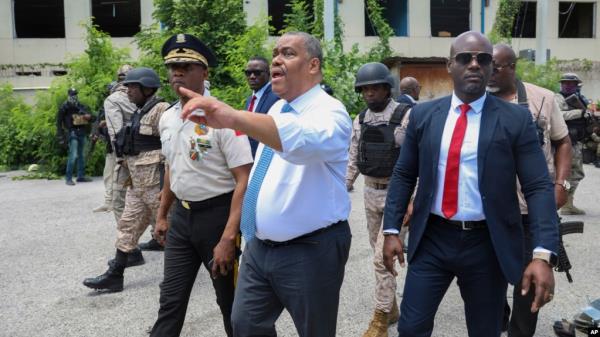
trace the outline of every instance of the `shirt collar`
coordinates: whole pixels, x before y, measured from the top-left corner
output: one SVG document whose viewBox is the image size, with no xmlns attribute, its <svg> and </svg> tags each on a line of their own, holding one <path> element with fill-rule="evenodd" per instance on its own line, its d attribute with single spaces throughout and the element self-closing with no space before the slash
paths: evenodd
<svg viewBox="0 0 600 337">
<path fill-rule="evenodd" d="M 403 94 L 413 103 L 417 103 L 415 99 L 410 95 L 408 94 Z"/>
<path fill-rule="evenodd" d="M 308 106 L 319 93 L 323 91 L 318 83 L 306 92 L 295 99 L 291 102 L 287 102 L 292 108 L 295 112 L 300 113 L 304 108 Z"/>
<path fill-rule="evenodd" d="M 481 97 L 474 101 L 468 104 L 471 106 L 471 110 L 473 110 L 476 114 L 481 113 L 485 101 L 487 97 L 487 93 L 484 93 Z M 464 103 L 456 96 L 455 92 L 453 92 L 451 102 L 451 110 L 455 112 L 459 111 L 459 106 Z"/>
<path fill-rule="evenodd" d="M 257 98 L 262 96 L 266 90 L 270 85 L 270 82 L 267 82 L 266 84 L 257 91 L 256 91 L 252 94 L 257 97 Z"/>
</svg>

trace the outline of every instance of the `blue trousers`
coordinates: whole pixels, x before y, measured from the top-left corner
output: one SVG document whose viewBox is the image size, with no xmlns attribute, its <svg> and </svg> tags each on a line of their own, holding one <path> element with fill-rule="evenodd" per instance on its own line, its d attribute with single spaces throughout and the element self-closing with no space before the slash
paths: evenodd
<svg viewBox="0 0 600 337">
<path fill-rule="evenodd" d="M 500 336 L 507 282 L 501 270 L 487 229 L 464 230 L 452 227 L 447 224 L 430 222 L 408 267 L 398 325 L 399 337 L 430 337 L 433 330 L 435 314 L 448 288 L 456 276 L 463 301 L 469 337 L 487 337 Z"/>
<path fill-rule="evenodd" d="M 72 174 L 75 163 L 77 160 L 77 178 L 83 178 L 85 174 L 85 170 L 84 149 L 86 141 L 86 134 L 79 134 L 74 131 L 70 131 L 69 134 L 68 153 L 68 157 L 65 177 L 67 181 L 72 180 Z"/>
</svg>

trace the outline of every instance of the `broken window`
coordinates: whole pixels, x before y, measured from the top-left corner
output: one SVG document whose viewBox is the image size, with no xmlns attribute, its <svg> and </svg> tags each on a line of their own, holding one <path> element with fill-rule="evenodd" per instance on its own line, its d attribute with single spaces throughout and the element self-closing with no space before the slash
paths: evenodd
<svg viewBox="0 0 600 337">
<path fill-rule="evenodd" d="M 588 2 L 584 3 L 580 2 L 559 2 L 559 38 L 594 38 L 594 27 L 595 3 Z"/>
<path fill-rule="evenodd" d="M 140 31 L 141 15 L 140 0 L 92 0 L 92 14 L 94 24 L 98 25 L 100 30 L 105 32 L 114 37 L 129 37 L 133 36 Z"/>
<path fill-rule="evenodd" d="M 13 0 L 14 10 L 15 32 L 17 38 L 65 38 L 64 10 L 64 5 L 63 0 Z"/>
<path fill-rule="evenodd" d="M 520 5 L 519 11 L 513 23 L 513 28 L 512 37 L 519 38 L 536 38 L 536 26 L 537 4 L 536 2 L 526 1 L 522 1 Z"/>
<path fill-rule="evenodd" d="M 291 14 L 292 10 L 291 8 L 292 2 L 291 0 L 268 0 L 268 14 L 270 18 L 269 24 L 274 30 L 272 34 L 276 35 L 280 35 L 280 31 L 286 28 L 285 19 L 286 15 Z M 309 22 L 313 22 L 313 2 L 314 1 L 310 0 L 305 1 L 307 14 Z"/>
<path fill-rule="evenodd" d="M 384 18 L 393 30 L 396 36 L 408 36 L 408 0 L 379 0 L 379 3 L 383 10 L 382 13 Z M 377 35 L 368 15 L 367 5 L 365 0 L 365 36 L 377 36 Z"/>
<path fill-rule="evenodd" d="M 453 37 L 470 30 L 470 0 L 431 0 L 430 6 L 431 24 L 431 33 L 433 37 Z"/>
</svg>

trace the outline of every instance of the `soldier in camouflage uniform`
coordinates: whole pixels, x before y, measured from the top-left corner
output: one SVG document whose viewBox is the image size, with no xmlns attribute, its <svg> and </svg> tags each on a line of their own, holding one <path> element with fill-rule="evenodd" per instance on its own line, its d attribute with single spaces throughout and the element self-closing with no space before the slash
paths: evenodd
<svg viewBox="0 0 600 337">
<path fill-rule="evenodd" d="M 143 258 L 137 247 L 138 241 L 152 219 L 155 219 L 159 205 L 160 181 L 161 166 L 165 162 L 161 152 L 159 121 L 162 114 L 170 105 L 162 101 L 154 95 L 160 85 L 159 76 L 151 69 L 142 67 L 131 70 L 123 82 L 127 87 L 129 99 L 137 105 L 138 109 L 133 116 L 130 135 L 124 143 L 120 142 L 121 136 L 117 135 L 117 147 L 123 146 L 122 152 L 125 156 L 124 165 L 130 169 L 131 182 L 127 189 L 125 207 L 122 215 L 118 222 L 118 234 L 116 244 L 116 254 L 115 259 L 109 262 L 109 268 L 107 272 L 97 277 L 84 280 L 84 285 L 91 288 L 115 291 L 121 291 L 123 287 L 123 272 L 129 261 L 131 264 L 130 254 L 139 254 L 140 259 L 138 264 L 143 264 Z"/>
<path fill-rule="evenodd" d="M 359 173 L 363 173 L 365 185 L 364 190 L 364 198 L 370 244 L 374 251 L 374 266 L 376 279 L 375 300 L 376 304 L 374 316 L 364 337 L 387 337 L 388 324 L 393 324 L 398 320 L 399 314 L 395 293 L 396 289 L 396 281 L 394 275 L 385 269 L 382 256 L 384 238 L 382 231 L 382 221 L 388 184 L 393 166 L 398 157 L 399 149 L 404 139 L 409 116 L 409 106 L 405 104 L 399 104 L 391 98 L 391 89 L 395 83 L 387 67 L 380 63 L 369 63 L 364 65 L 358 70 L 355 85 L 356 91 L 361 93 L 363 98 L 369 108 L 354 119 L 346 181 L 348 191 L 353 190 L 353 184 Z M 364 135 L 371 132 L 369 126 L 388 128 L 391 132 L 391 145 L 385 153 L 379 153 L 369 150 L 368 141 Z M 405 236 L 407 226 L 400 235 Z M 374 148 L 381 148 L 379 143 Z M 382 169 L 385 165 L 387 169 Z"/>
<path fill-rule="evenodd" d="M 590 140 L 586 143 L 586 147 L 592 151 L 593 151 L 594 155 L 595 155 L 593 163 L 595 167 L 600 168 L 600 128 L 596 127 L 595 129 L 594 127 L 594 131 L 590 136 Z"/>
<path fill-rule="evenodd" d="M 574 204 L 574 195 L 579 183 L 585 176 L 583 168 L 583 156 L 582 152 L 583 146 L 581 141 L 583 138 L 581 127 L 572 127 L 575 125 L 583 125 L 583 121 L 586 117 L 586 110 L 581 108 L 576 107 L 571 104 L 567 103 L 566 97 L 574 95 L 580 100 L 583 107 L 588 105 L 587 99 L 580 94 L 580 89 L 583 83 L 575 73 L 564 73 L 560 80 L 561 86 L 561 91 L 554 96 L 558 105 L 569 128 L 572 144 L 572 159 L 571 174 L 568 180 L 569 184 L 567 203 L 562 207 L 560 211 L 562 215 L 581 215 L 586 214 L 584 210 L 577 208 Z"/>
</svg>

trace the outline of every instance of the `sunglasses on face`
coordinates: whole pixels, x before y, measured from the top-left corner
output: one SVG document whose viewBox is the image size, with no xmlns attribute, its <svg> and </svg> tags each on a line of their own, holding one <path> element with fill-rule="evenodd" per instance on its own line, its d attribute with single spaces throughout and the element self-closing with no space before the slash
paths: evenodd
<svg viewBox="0 0 600 337">
<path fill-rule="evenodd" d="M 254 75 L 256 77 L 260 76 L 263 73 L 267 71 L 263 70 L 244 70 L 245 75 L 248 77 L 252 75 Z"/>
<path fill-rule="evenodd" d="M 493 56 L 489 53 L 481 52 L 477 53 L 469 52 L 461 52 L 454 55 L 454 59 L 457 64 L 465 66 L 471 63 L 474 58 L 477 62 L 480 66 L 489 66 L 492 62 Z"/>
</svg>

